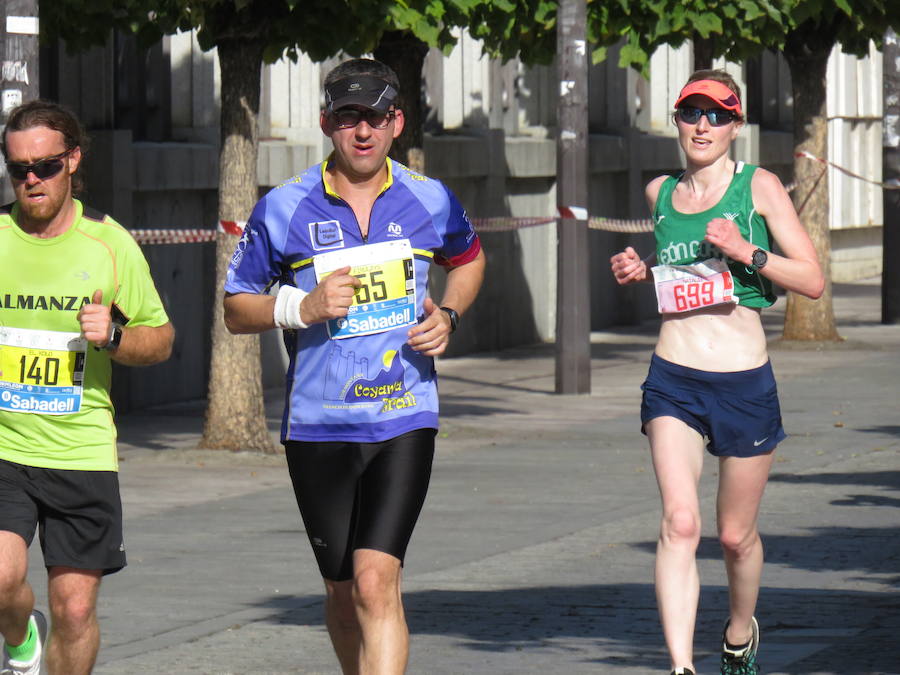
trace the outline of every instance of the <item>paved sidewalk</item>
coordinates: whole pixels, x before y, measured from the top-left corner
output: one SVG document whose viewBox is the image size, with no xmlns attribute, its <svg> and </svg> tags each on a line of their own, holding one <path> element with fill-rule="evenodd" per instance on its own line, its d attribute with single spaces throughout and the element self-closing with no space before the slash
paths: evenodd
<svg viewBox="0 0 900 675">
<path fill-rule="evenodd" d="M 639 390 L 654 342 L 654 326 L 594 334 L 591 396 L 555 396 L 553 347 L 543 346 L 439 362 L 444 417 L 430 494 L 409 551 L 403 584 L 412 640 L 410 674 L 629 674 L 667 672 L 651 577 L 660 506 L 644 437 L 638 431 Z M 322 589 L 294 502 L 283 458 L 195 450 L 204 412 L 200 402 L 125 416 L 120 421 L 123 493 L 130 567 L 105 580 L 99 605 L 104 639 L 96 674 L 205 673 L 338 673 L 322 620 Z M 900 327 L 879 324 L 880 287 L 866 283 L 836 286 L 835 303 L 843 344 L 788 346 L 777 341 L 784 300 L 765 316 L 787 430 L 763 504 L 762 529 L 768 559 L 759 606 L 762 672 L 799 674 L 900 673 Z M 703 588 L 696 640 L 699 673 L 717 673 L 717 649 L 728 592 L 714 526 L 715 462 L 707 460 L 702 481 L 705 524 L 699 556 Z M 273 433 L 278 426 L 280 393 L 273 391 L 269 411 Z M 40 558 L 32 559 L 33 579 L 40 579 Z"/>
</svg>

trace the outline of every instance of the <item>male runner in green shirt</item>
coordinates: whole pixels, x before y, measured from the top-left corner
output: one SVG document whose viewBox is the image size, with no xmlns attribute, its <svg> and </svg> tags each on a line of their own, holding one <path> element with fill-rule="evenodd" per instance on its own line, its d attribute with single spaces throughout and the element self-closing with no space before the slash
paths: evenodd
<svg viewBox="0 0 900 675">
<path fill-rule="evenodd" d="M 116 432 L 110 398 L 111 360 L 127 365 L 150 365 L 170 357 L 174 333 L 139 248 L 128 232 L 109 217 L 89 209 L 75 199 L 86 138 L 78 119 L 68 110 L 52 102 L 31 101 L 11 111 L 2 139 L 7 170 L 17 199 L 0 210 L 0 632 L 4 639 L 2 673 L 38 675 L 42 659 L 50 675 L 79 675 L 91 672 L 100 645 L 96 603 L 101 577 L 126 565 L 117 472 Z M 27 578 L 27 551 L 38 525 L 48 582 L 52 635 L 45 648 L 46 619 L 34 607 L 34 594 Z"/>
</svg>

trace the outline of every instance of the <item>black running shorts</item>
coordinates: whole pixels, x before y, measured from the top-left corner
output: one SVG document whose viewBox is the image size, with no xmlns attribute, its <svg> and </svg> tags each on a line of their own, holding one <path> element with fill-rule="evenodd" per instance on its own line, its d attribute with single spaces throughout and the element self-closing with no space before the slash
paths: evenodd
<svg viewBox="0 0 900 675">
<path fill-rule="evenodd" d="M 376 443 L 287 441 L 285 445 L 288 464 L 299 509 L 323 579 L 345 581 L 353 578 L 353 552 L 358 549 L 372 549 L 387 553 L 403 561 L 407 547 L 427 493 L 434 451 L 435 429 L 419 429 L 385 441 Z"/>
<path fill-rule="evenodd" d="M 46 567 L 64 566 L 86 570 L 100 570 L 105 574 L 115 573 L 126 565 L 125 547 L 123 542 L 122 511 L 117 473 L 110 471 L 91 471 L 38 468 L 0 460 L 0 529 L 18 534 L 30 545 L 37 527 Z"/>
</svg>

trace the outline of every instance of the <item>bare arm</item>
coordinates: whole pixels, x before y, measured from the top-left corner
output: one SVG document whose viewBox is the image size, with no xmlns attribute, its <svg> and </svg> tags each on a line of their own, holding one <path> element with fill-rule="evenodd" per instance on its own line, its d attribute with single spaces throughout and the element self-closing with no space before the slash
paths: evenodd
<svg viewBox="0 0 900 675">
<path fill-rule="evenodd" d="M 171 321 L 159 326 L 125 326 L 122 330 L 122 335 L 119 347 L 110 353 L 112 359 L 121 364 L 131 366 L 145 366 L 160 363 L 170 358 L 175 332 Z"/>
<path fill-rule="evenodd" d="M 345 267 L 332 273 L 314 288 L 300 303 L 300 317 L 307 326 L 333 318 L 345 317 L 353 300 L 355 288 L 361 285 L 360 280 L 349 274 L 350 267 Z M 234 334 L 259 333 L 276 327 L 274 319 L 274 310 L 277 297 L 264 294 L 243 293 L 231 294 L 226 292 L 224 300 L 224 318 L 227 329 Z"/>
<path fill-rule="evenodd" d="M 784 288 L 814 299 L 820 297 L 824 289 L 824 278 L 814 246 L 808 234 L 800 222 L 789 196 L 777 176 L 763 169 L 758 169 L 754 174 L 751 185 L 754 204 L 759 214 L 765 218 L 768 226 L 783 255 L 768 253 L 768 263 L 757 272 Z M 733 260 L 749 265 L 753 251 L 758 247 L 743 239 L 733 222 L 723 219 L 713 219 L 708 226 L 706 239 L 715 245 Z"/>
<path fill-rule="evenodd" d="M 413 349 L 427 356 L 436 356 L 444 352 L 449 343 L 451 327 L 450 318 L 440 307 L 449 307 L 462 316 L 475 300 L 482 284 L 486 262 L 483 250 L 472 260 L 449 270 L 444 295 L 439 305 L 426 296 L 424 304 L 426 318 L 420 323 L 410 329 L 408 343 Z"/>
<path fill-rule="evenodd" d="M 132 366 L 152 365 L 166 360 L 170 357 L 174 338 L 174 328 L 170 322 L 157 326 L 123 326 L 119 346 L 110 352 L 111 358 L 120 364 Z M 98 349 L 103 349 L 109 344 L 113 328 L 111 308 L 103 303 L 102 291 L 98 289 L 94 292 L 91 303 L 83 305 L 77 315 L 82 334 L 88 342 Z"/>
<path fill-rule="evenodd" d="M 650 280 L 650 274 L 648 274 L 648 264 L 652 264 L 655 259 L 655 251 L 642 260 L 636 250 L 629 246 L 623 251 L 611 257 L 610 262 L 612 272 L 618 284 L 621 285 Z M 654 211 L 660 187 L 667 177 L 663 175 L 656 178 L 645 187 L 645 195 L 651 215 Z"/>
</svg>

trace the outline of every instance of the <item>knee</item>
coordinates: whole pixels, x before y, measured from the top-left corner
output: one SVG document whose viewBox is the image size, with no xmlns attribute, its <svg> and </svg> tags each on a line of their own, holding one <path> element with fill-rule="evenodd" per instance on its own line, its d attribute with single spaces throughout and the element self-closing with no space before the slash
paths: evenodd
<svg viewBox="0 0 900 675">
<path fill-rule="evenodd" d="M 664 542 L 674 545 L 697 547 L 699 543 L 701 528 L 700 514 L 688 507 L 679 507 L 665 514 L 662 522 L 661 537 Z"/>
<path fill-rule="evenodd" d="M 93 600 L 93 596 L 69 595 L 62 596 L 58 595 L 50 599 L 50 607 L 54 632 L 81 634 L 86 632 L 96 621 L 96 610 Z"/>
<path fill-rule="evenodd" d="M 0 607 L 4 608 L 14 604 L 26 582 L 25 568 L 19 569 L 0 567 Z"/>
<path fill-rule="evenodd" d="M 383 570 L 376 567 L 361 569 L 354 577 L 353 592 L 354 604 L 362 611 L 372 614 L 381 614 L 387 611 L 397 602 L 399 593 L 397 576 L 393 571 Z"/>
<path fill-rule="evenodd" d="M 719 533 L 719 538 L 720 544 L 725 554 L 732 558 L 741 559 L 749 556 L 751 552 L 759 540 L 758 534 L 755 528 L 749 531 L 739 528 L 723 526 Z"/>
</svg>

